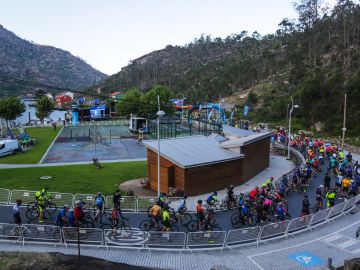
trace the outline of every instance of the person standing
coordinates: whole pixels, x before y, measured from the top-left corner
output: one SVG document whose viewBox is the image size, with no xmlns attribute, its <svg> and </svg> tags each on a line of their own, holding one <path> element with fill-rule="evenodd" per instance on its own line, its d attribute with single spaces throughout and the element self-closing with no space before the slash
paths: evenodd
<svg viewBox="0 0 360 270">
<path fill-rule="evenodd" d="M 21 213 L 22 209 L 21 208 L 22 200 L 17 198 L 16 203 L 13 207 L 13 215 L 14 223 L 18 225 L 21 225 L 22 224 L 21 217 Z"/>
</svg>

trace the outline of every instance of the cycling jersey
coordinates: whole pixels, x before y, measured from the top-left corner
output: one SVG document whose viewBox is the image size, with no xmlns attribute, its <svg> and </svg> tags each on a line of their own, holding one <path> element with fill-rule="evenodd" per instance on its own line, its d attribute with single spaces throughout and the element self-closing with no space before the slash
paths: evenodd
<svg viewBox="0 0 360 270">
<path fill-rule="evenodd" d="M 348 178 L 344 178 L 342 181 L 342 185 L 345 189 L 346 188 L 350 187 L 351 183 L 349 179 Z"/>
<path fill-rule="evenodd" d="M 162 208 L 158 205 L 154 205 L 151 209 L 150 212 L 153 217 L 155 217 L 159 216 L 161 209 Z"/>
<path fill-rule="evenodd" d="M 63 225 L 64 221 L 64 218 L 67 218 L 66 214 L 66 210 L 65 209 L 61 209 L 58 214 L 57 217 L 57 225 L 60 226 L 58 225 Z"/>
<path fill-rule="evenodd" d="M 95 203 L 98 208 L 102 208 L 104 202 L 104 198 L 101 196 L 97 196 L 95 199 Z"/>
</svg>

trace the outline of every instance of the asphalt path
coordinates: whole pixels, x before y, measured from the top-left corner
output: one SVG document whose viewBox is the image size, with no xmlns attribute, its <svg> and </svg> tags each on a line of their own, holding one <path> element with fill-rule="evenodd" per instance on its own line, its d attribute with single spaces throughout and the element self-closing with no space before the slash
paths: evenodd
<svg viewBox="0 0 360 270">
<path fill-rule="evenodd" d="M 321 172 L 314 173 L 309 187 L 308 188 L 307 193 L 311 202 L 311 207 L 313 207 L 315 203 L 315 192 L 318 186 L 323 183 L 325 172 L 329 162 L 325 160 L 325 164 Z M 287 199 L 287 203 L 289 208 L 289 212 L 292 218 L 295 218 L 300 216 L 302 208 L 302 199 L 304 198 L 304 194 L 296 193 L 292 192 Z M 234 228 L 231 225 L 230 219 L 232 214 L 238 210 L 230 210 L 226 211 L 216 212 L 215 218 L 218 222 L 220 227 L 224 230 L 230 230 Z M 133 213 L 127 212 L 122 214 L 129 218 L 128 225 L 134 228 L 138 228 L 140 223 L 147 218 L 146 213 Z M 12 214 L 12 206 L 1 205 L 0 208 L 0 223 L 13 223 Z M 21 215 L 23 223 L 36 224 L 38 221 L 30 221 L 26 218 L 25 214 L 26 208 L 24 207 Z M 46 219 L 44 223 L 47 224 L 55 224 L 55 220 L 53 220 Z M 178 222 L 178 226 L 181 231 L 187 231 L 185 227 L 184 227 Z M 335 181 L 335 177 L 333 175 L 332 179 L 331 186 L 334 186 Z M 194 214 L 191 214 L 194 220 L 196 219 Z M 324 206 L 326 206 L 326 203 L 324 199 Z M 55 219 L 56 215 L 52 216 Z M 342 202 L 340 199 L 338 202 Z"/>
</svg>

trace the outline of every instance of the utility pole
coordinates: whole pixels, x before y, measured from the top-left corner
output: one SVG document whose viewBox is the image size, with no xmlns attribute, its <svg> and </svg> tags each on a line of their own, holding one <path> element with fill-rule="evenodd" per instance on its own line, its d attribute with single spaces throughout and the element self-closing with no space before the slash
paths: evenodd
<svg viewBox="0 0 360 270">
<path fill-rule="evenodd" d="M 345 92 L 344 103 L 344 110 L 343 121 L 342 136 L 341 148 L 343 148 L 344 144 L 345 135 L 346 129 L 346 113 L 347 99 L 347 95 Z"/>
</svg>

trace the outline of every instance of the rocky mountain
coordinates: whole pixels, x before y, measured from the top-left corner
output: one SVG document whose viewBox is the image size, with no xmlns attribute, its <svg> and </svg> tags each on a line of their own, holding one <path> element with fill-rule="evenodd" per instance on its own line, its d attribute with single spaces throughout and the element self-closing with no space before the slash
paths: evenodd
<svg viewBox="0 0 360 270">
<path fill-rule="evenodd" d="M 60 87 L 80 90 L 98 83 L 108 76 L 95 69 L 80 58 L 75 56 L 68 52 L 51 46 L 39 45 L 21 38 L 6 29 L 0 24 L 0 75 L 18 78 L 29 81 L 33 81 L 44 84 L 52 85 Z M 6 81 L 0 77 L 0 95 L 16 95 L 34 91 L 36 90 L 36 86 L 22 83 L 16 83 L 12 81 Z M 54 89 L 45 89 L 49 91 Z"/>
</svg>

